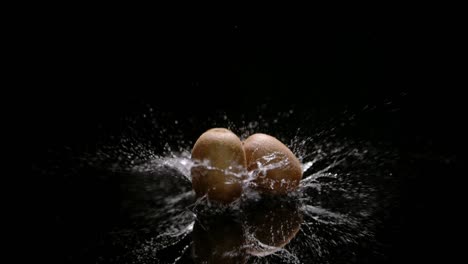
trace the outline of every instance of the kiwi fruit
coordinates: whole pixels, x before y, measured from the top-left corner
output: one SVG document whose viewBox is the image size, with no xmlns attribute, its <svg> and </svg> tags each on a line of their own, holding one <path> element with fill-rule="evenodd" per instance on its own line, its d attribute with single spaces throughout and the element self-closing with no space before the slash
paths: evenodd
<svg viewBox="0 0 468 264">
<path fill-rule="evenodd" d="M 242 192 L 242 177 L 246 172 L 246 157 L 239 137 L 229 130 L 224 128 L 214 128 L 207 131 L 200 136 L 196 142 L 192 150 L 192 159 L 195 163 L 191 170 L 192 180 L 192 186 L 198 197 L 207 195 L 209 200 L 217 201 L 223 203 L 229 203 L 239 198 Z"/>
<path fill-rule="evenodd" d="M 243 143 L 243 147 L 246 157 L 248 171 L 254 172 L 254 188 L 263 193 L 272 194 L 286 194 L 297 189 L 302 178 L 302 168 L 300 162 L 287 146 L 274 137 L 261 133 L 257 133 L 247 138 Z"/>
</svg>

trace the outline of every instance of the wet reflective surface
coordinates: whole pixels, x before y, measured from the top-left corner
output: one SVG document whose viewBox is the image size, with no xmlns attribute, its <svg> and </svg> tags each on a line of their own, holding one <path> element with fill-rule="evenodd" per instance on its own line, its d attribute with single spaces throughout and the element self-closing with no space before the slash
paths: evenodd
<svg viewBox="0 0 468 264">
<path fill-rule="evenodd" d="M 281 201 L 269 199 L 260 201 L 243 209 L 235 215 L 224 215 L 207 216 L 202 214 L 198 216 L 192 233 L 193 241 L 192 257 L 196 263 L 246 263 L 252 257 L 263 257 L 274 254 L 285 249 L 284 248 L 298 233 L 303 222 L 303 216 L 298 206 L 285 201 Z"/>
</svg>

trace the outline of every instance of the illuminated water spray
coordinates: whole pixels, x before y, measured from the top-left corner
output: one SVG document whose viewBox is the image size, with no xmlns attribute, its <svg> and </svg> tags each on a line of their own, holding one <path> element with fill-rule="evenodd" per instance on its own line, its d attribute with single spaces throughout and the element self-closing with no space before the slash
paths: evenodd
<svg viewBox="0 0 468 264">
<path fill-rule="evenodd" d="M 281 116 L 270 123 L 264 120 L 236 125 L 225 119 L 226 124 L 244 138 L 256 132 L 267 132 L 283 140 L 301 161 L 303 174 L 298 190 L 282 198 L 266 198 L 248 187 L 239 200 L 229 205 L 220 206 L 211 203 L 204 197 L 197 199 L 192 189 L 190 171 L 193 166 L 200 166 L 191 160 L 190 153 L 193 141 L 172 135 L 172 142 L 177 142 L 178 146 L 165 145 L 164 155 L 158 155 L 136 137 L 122 139 L 120 144 L 103 147 L 97 154 L 87 159 L 91 164 L 122 175 L 128 180 L 123 187 L 130 195 L 123 205 L 131 220 L 123 227 L 116 228 L 107 239 L 113 242 L 111 248 L 119 248 L 119 254 L 101 257 L 102 262 L 155 263 L 184 263 L 193 260 L 197 263 L 268 263 L 353 262 L 356 252 L 362 249 L 380 252 L 375 237 L 383 204 L 389 199 L 383 186 L 392 181 L 389 165 L 393 162 L 394 156 L 390 150 L 375 147 L 365 141 L 359 142 L 333 137 L 334 126 L 314 134 L 305 136 L 299 132 L 291 137 L 275 133 L 275 127 L 282 121 Z M 283 164 L 269 164 L 261 169 L 266 170 Z"/>
</svg>

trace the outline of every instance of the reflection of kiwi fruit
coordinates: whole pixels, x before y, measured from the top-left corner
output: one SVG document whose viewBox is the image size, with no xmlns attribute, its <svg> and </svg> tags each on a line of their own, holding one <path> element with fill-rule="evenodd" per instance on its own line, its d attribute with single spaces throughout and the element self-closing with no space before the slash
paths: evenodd
<svg viewBox="0 0 468 264">
<path fill-rule="evenodd" d="M 299 232 L 303 219 L 301 212 L 296 204 L 283 201 L 276 201 L 268 199 L 260 201 L 260 203 L 254 204 L 245 210 L 246 218 L 244 222 L 246 230 L 248 230 L 249 236 L 254 239 L 247 250 L 249 254 L 257 256 L 264 256 L 269 255 L 279 250 L 290 242 L 296 235 Z M 258 246 L 258 242 L 268 247 Z"/>
<path fill-rule="evenodd" d="M 241 180 L 239 174 L 246 170 L 246 160 L 244 151 L 240 139 L 228 129 L 220 128 L 214 128 L 207 131 L 200 136 L 193 147 L 192 154 L 192 159 L 201 163 L 208 161 L 208 166 L 201 164 L 196 165 L 191 169 L 193 189 L 199 197 L 203 196 L 207 194 L 209 199 L 218 201 L 228 203 L 240 197 L 242 190 Z"/>
<path fill-rule="evenodd" d="M 220 263 L 224 264 L 233 263 L 247 263 L 248 257 L 244 248 L 245 240 L 243 228 L 241 224 L 233 220 L 231 216 L 219 216 L 211 216 L 207 219 L 198 219 L 195 223 L 192 235 L 193 239 L 192 254 L 195 263 Z"/>
<path fill-rule="evenodd" d="M 247 167 L 249 171 L 259 171 L 254 181 L 258 190 L 265 193 L 278 194 L 285 194 L 296 189 L 297 188 L 302 177 L 302 170 L 300 161 L 296 157 L 286 146 L 274 137 L 264 134 L 257 133 L 247 138 L 243 143 L 243 145 L 247 161 Z M 261 166 L 259 169 L 259 163 Z M 265 169 L 263 171 L 261 167 Z"/>
</svg>

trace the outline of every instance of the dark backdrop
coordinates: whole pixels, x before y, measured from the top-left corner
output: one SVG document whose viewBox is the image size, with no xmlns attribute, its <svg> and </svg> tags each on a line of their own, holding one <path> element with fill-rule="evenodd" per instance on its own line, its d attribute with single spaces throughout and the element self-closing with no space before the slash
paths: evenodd
<svg viewBox="0 0 468 264">
<path fill-rule="evenodd" d="M 51 150 L 66 147 L 77 155 L 90 151 L 97 142 L 107 136 L 102 129 L 118 134 L 123 117 L 141 112 L 148 105 L 179 120 L 208 117 L 222 110 L 234 119 L 241 119 L 242 115 L 254 118 L 263 104 L 268 106 L 267 116 L 294 108 L 297 114 L 323 120 L 334 117 L 346 110 L 357 111 L 366 106 L 393 104 L 395 111 L 377 109 L 361 119 L 350 135 L 376 142 L 390 142 L 404 153 L 423 155 L 423 160 L 411 167 L 417 172 L 415 178 L 405 179 L 401 185 L 415 187 L 404 195 L 403 204 L 382 227 L 382 238 L 391 246 L 386 253 L 390 262 L 400 263 L 431 259 L 440 248 L 444 237 L 435 211 L 442 206 L 441 197 L 448 195 L 451 184 L 447 182 L 455 172 L 457 158 L 455 148 L 460 132 L 455 126 L 459 122 L 460 98 L 451 82 L 447 62 L 449 37 L 442 26 L 432 23 L 375 23 L 371 21 L 363 26 L 347 25 L 331 26 L 324 23 L 262 22 L 253 23 L 241 20 L 201 22 L 197 19 L 157 21 L 138 19 L 123 20 L 87 18 L 77 16 L 71 19 L 65 17 L 43 24 L 35 37 L 34 90 L 29 97 L 30 101 L 33 168 L 42 168 L 42 177 L 47 177 L 47 164 L 51 157 Z M 51 234 L 52 248 L 58 247 L 54 254 L 60 256 L 74 251 L 65 245 L 78 245 L 73 237 L 59 236 L 65 240 L 56 241 Z M 48 227 L 52 234 L 56 231 L 53 217 L 62 216 L 59 208 L 46 206 Z M 97 226 L 89 221 L 75 227 L 84 232 L 93 232 L 105 228 L 105 221 Z M 61 182 L 53 178 L 44 180 L 47 185 L 45 193 L 62 188 Z M 194 128 L 186 133 L 192 141 L 203 128 Z M 89 212 L 97 213 L 98 209 L 92 207 L 93 202 L 87 201 Z M 52 196 L 47 202 L 61 200 L 60 196 Z M 94 194 L 94 200 L 102 195 Z M 446 158 L 448 163 L 439 163 Z M 66 188 L 84 188 L 80 186 Z"/>
</svg>

